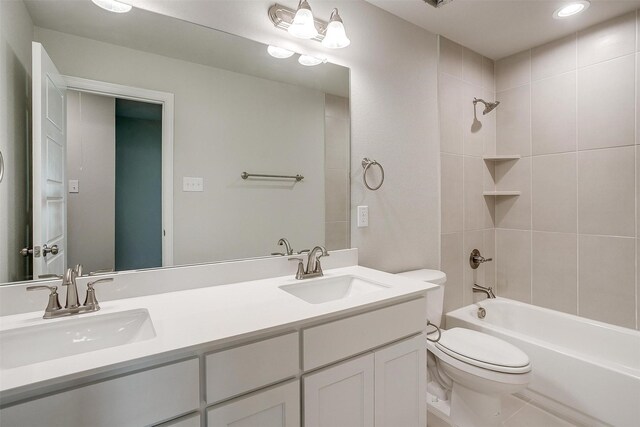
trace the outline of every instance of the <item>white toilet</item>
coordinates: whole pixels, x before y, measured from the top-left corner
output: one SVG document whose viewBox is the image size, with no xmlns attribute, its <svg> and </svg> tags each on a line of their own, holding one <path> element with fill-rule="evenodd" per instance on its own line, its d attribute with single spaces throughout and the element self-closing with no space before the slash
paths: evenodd
<svg viewBox="0 0 640 427">
<path fill-rule="evenodd" d="M 454 328 L 443 331 L 439 342 L 428 342 L 428 404 L 430 411 L 457 427 L 480 427 L 500 425 L 501 397 L 518 392 L 529 384 L 531 373 L 531 365 L 528 356 L 521 350 L 509 343 L 485 333 L 463 328 Z M 444 286 L 446 282 L 446 274 L 440 271 L 423 269 L 401 273 L 398 275 L 439 285 L 440 287 L 429 292 L 427 300 L 427 320 L 439 327 L 442 319 L 444 299 Z M 428 336 L 433 340 L 439 334 L 433 333 Z"/>
</svg>

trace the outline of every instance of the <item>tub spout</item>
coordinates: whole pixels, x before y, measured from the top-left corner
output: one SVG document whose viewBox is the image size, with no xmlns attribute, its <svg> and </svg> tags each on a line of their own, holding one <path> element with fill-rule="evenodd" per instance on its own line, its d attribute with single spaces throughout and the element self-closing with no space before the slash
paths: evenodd
<svg viewBox="0 0 640 427">
<path fill-rule="evenodd" d="M 495 299 L 496 297 L 495 293 L 493 291 L 492 287 L 486 287 L 476 284 L 474 284 L 472 290 L 473 288 L 473 293 L 484 293 L 490 299 Z"/>
</svg>

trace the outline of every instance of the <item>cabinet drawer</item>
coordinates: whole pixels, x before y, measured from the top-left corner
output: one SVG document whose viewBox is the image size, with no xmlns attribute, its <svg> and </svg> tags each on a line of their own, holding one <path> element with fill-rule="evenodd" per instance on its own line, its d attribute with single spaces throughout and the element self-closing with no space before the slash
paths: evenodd
<svg viewBox="0 0 640 427">
<path fill-rule="evenodd" d="M 215 403 L 286 379 L 297 375 L 299 368 L 299 343 L 298 332 L 289 334 L 206 355 L 206 381 L 207 403 Z"/>
<path fill-rule="evenodd" d="M 300 427 L 300 382 L 296 380 L 275 387 L 210 408 L 207 412 L 207 427 L 246 426 L 277 427 Z"/>
<path fill-rule="evenodd" d="M 411 301 L 309 328 L 303 331 L 303 371 L 308 371 L 371 349 L 419 332 L 424 329 L 426 318 L 426 302 L 424 297 Z"/>
<path fill-rule="evenodd" d="M 199 409 L 199 363 L 197 358 L 184 361 L 100 382 L 4 408 L 0 412 L 3 427 L 43 426 L 54 427 L 81 427 L 89 425 L 93 427 L 134 426 L 151 425 L 194 410 Z"/>
</svg>

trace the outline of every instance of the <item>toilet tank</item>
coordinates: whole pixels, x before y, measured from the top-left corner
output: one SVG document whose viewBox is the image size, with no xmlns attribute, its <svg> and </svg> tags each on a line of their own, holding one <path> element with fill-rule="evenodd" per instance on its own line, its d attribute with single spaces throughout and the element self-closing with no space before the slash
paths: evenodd
<svg viewBox="0 0 640 427">
<path fill-rule="evenodd" d="M 427 320 L 439 327 L 443 316 L 444 294 L 444 286 L 446 282 L 446 274 L 440 270 L 420 269 L 421 270 L 416 270 L 398 273 L 398 275 L 412 279 L 432 283 L 439 286 L 435 289 L 428 291 L 427 302 Z"/>
</svg>

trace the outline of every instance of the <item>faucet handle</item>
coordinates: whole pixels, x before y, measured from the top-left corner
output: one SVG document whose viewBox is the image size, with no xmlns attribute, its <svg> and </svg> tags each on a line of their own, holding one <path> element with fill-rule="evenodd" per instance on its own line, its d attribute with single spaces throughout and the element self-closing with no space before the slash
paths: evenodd
<svg viewBox="0 0 640 427">
<path fill-rule="evenodd" d="M 113 282 L 113 278 L 103 278 L 87 283 L 87 288 L 85 301 L 83 305 L 91 308 L 95 311 L 100 310 L 99 304 L 96 298 L 95 293 L 94 285 L 101 283 L 108 282 Z"/>
<path fill-rule="evenodd" d="M 304 259 L 299 257 L 291 257 L 287 259 L 289 260 L 287 261 L 298 261 L 298 265 L 296 275 L 296 279 L 300 279 L 304 278 L 305 273 L 304 268 Z"/>
<path fill-rule="evenodd" d="M 48 318 L 52 312 L 62 309 L 59 302 L 57 290 L 57 286 L 36 285 L 34 286 L 29 286 L 25 289 L 28 291 L 43 290 L 49 290 L 50 292 L 49 298 L 47 306 L 45 310 L 45 318 Z"/>
</svg>

